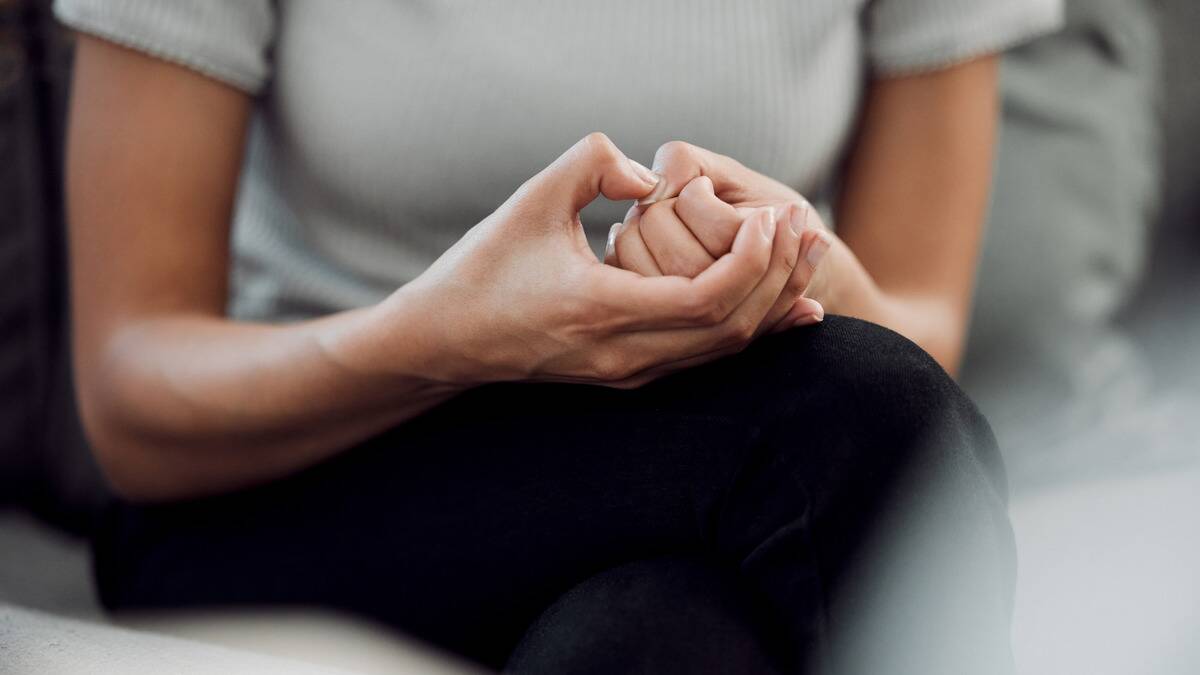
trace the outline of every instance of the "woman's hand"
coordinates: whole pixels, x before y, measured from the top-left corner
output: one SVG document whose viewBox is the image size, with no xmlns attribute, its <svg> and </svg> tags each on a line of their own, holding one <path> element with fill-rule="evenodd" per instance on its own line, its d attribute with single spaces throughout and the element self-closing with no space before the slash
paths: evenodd
<svg viewBox="0 0 1200 675">
<path fill-rule="evenodd" d="M 874 80 L 869 87 L 858 132 L 847 161 L 837 205 L 838 237 L 827 231 L 829 247 L 812 275 L 804 296 L 819 301 L 827 312 L 860 318 L 889 327 L 916 342 L 953 374 L 965 348 L 977 259 L 985 220 L 998 110 L 998 58 L 992 55 L 929 73 Z M 696 176 L 711 179 L 716 197 L 736 207 L 805 203 L 797 192 L 724 156 L 681 142 L 665 144 L 656 155 L 655 169 L 665 177 L 654 198 L 676 197 Z M 809 226 L 820 222 L 810 211 Z M 731 238 L 724 227 L 723 240 Z"/>
<path fill-rule="evenodd" d="M 457 385 L 506 380 L 572 381 L 634 387 L 658 376 L 739 350 L 752 339 L 792 277 L 800 248 L 800 234 L 785 220 L 777 225 L 775 208 L 744 209 L 729 226 L 727 247 L 692 278 L 673 276 L 646 277 L 599 263 L 589 249 L 577 214 L 600 194 L 614 200 L 639 199 L 655 189 L 655 176 L 626 158 L 603 134 L 591 134 L 526 183 L 492 215 L 473 228 L 422 275 L 372 311 L 371 328 L 349 337 L 357 345 L 344 351 L 380 363 L 392 363 L 397 371 Z M 420 354 L 418 361 L 395 359 L 394 354 Z"/>
<path fill-rule="evenodd" d="M 631 164 L 604 136 L 590 136 L 529 182 L 420 277 L 377 305 L 295 322 L 249 322 L 226 316 L 230 224 L 253 101 L 245 94 L 185 68 L 92 38 L 79 37 L 72 103 L 68 182 L 74 351 L 79 403 L 90 444 L 117 493 L 130 500 L 162 501 L 216 494 L 261 483 L 307 468 L 437 405 L 472 383 L 503 379 L 557 379 L 632 385 L 743 346 L 785 284 L 795 264 L 796 238 L 760 211 L 741 226 L 730 252 L 693 280 L 677 277 L 647 278 L 600 264 L 585 246 L 576 212 L 600 193 L 616 199 L 638 199 L 654 189 L 648 171 Z"/>
<path fill-rule="evenodd" d="M 653 195 L 631 208 L 624 222 L 612 226 L 605 255 L 606 263 L 645 275 L 678 275 L 693 277 L 708 267 L 714 259 L 728 251 L 739 224 L 753 208 L 772 207 L 799 233 L 799 262 L 780 297 L 765 318 L 759 332 L 785 329 L 821 321 L 825 309 L 814 292 L 826 285 L 819 264 L 835 238 L 820 221 L 820 216 L 794 191 L 749 170 L 730 159 L 685 144 L 673 143 L 663 146 L 656 158 L 656 166 L 662 167 L 664 179 Z M 702 169 L 719 164 L 727 170 L 719 175 L 725 193 L 719 198 L 713 181 Z M 727 204 L 727 199 L 740 199 Z"/>
</svg>

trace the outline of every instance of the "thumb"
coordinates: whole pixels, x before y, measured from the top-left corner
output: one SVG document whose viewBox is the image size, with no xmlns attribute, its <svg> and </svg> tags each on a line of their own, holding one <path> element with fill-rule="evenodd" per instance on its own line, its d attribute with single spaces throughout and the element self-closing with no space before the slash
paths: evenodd
<svg viewBox="0 0 1200 675">
<path fill-rule="evenodd" d="M 607 198 L 615 201 L 639 199 L 651 193 L 659 181 L 659 177 L 643 166 L 627 158 L 605 134 L 596 132 L 583 138 L 525 185 L 527 193 L 545 204 L 560 204 L 573 215 L 602 194 Z"/>
</svg>

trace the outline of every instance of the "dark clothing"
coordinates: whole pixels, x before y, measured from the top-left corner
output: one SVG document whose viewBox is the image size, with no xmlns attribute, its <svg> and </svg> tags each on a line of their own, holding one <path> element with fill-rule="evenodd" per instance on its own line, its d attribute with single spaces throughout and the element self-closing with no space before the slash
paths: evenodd
<svg viewBox="0 0 1200 675">
<path fill-rule="evenodd" d="M 96 558 L 102 598 L 109 607 L 172 607 L 223 604 L 310 604 L 344 609 L 372 617 L 498 668 L 537 619 L 513 663 L 525 672 L 606 669 L 598 654 L 587 654 L 587 643 L 631 652 L 622 672 L 663 672 L 654 662 L 638 663 L 636 651 L 673 650 L 679 673 L 728 668 L 707 660 L 710 649 L 747 650 L 736 664 L 773 662 L 783 670 L 848 673 L 1004 673 L 1012 670 L 1008 631 L 1015 561 L 1001 462 L 987 422 L 943 370 L 917 346 L 882 327 L 832 316 L 821 325 L 764 338 L 743 353 L 628 391 L 564 384 L 503 384 L 478 388 L 319 466 L 278 482 L 231 495 L 157 508 L 117 506 L 97 541 Z M 626 593 L 614 608 L 626 621 L 598 620 L 595 609 L 621 578 L 647 589 L 662 578 L 663 593 Z M 661 630 L 572 641 L 567 639 L 617 625 L 661 626 Z M 741 622 L 745 630 L 713 630 L 704 650 L 694 643 L 705 621 L 715 626 Z M 676 601 L 696 622 L 661 616 Z M 711 590 L 682 601 L 688 586 Z M 613 569 L 668 556 L 668 562 Z M 725 582 L 692 583 L 708 573 Z"/>
<path fill-rule="evenodd" d="M 633 562 L 596 574 L 563 595 L 534 622 L 510 657 L 505 670 L 512 673 L 646 673 L 713 673 L 775 675 L 784 672 L 786 639 L 771 620 L 773 612 L 761 601 L 760 594 L 736 573 L 736 569 L 701 556 L 658 558 Z"/>
</svg>

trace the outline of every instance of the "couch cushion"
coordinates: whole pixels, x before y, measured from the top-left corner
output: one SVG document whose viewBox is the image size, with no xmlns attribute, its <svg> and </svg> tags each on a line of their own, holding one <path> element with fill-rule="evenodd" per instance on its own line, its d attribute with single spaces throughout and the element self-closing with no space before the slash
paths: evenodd
<svg viewBox="0 0 1200 675">
<path fill-rule="evenodd" d="M 171 673 L 290 674 L 332 675 L 349 672 L 180 639 L 68 619 L 8 605 L 0 605 L 0 650 L 6 672 L 114 675 L 126 675 Z"/>
<path fill-rule="evenodd" d="M 1150 4 L 1141 0 L 1076 0 L 1069 2 L 1066 29 L 1014 51 L 1004 59 L 1002 82 L 1005 103 L 992 212 L 985 243 L 963 382 L 990 418 L 1004 449 L 1015 486 L 1037 478 L 1054 447 L 1114 411 L 1136 404 L 1147 391 L 1146 372 L 1134 347 L 1113 325 L 1113 318 L 1137 284 L 1143 268 L 1145 244 L 1158 201 L 1157 115 L 1159 44 Z"/>
</svg>

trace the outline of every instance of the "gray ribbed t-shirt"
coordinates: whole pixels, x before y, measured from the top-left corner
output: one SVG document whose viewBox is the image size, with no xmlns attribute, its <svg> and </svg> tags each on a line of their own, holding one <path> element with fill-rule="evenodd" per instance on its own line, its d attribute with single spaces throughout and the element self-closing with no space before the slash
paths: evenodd
<svg viewBox="0 0 1200 675">
<path fill-rule="evenodd" d="M 419 274 L 470 227 L 500 205 L 512 191 L 588 131 L 605 131 L 630 156 L 648 164 L 660 143 L 679 138 L 728 155 L 809 195 L 823 188 L 837 165 L 855 121 L 866 79 L 930 70 L 999 50 L 1059 25 L 1062 0 L 609 0 L 605 2 L 562 0 L 56 0 L 56 14 L 72 27 L 189 67 L 257 96 L 233 223 L 233 270 L 229 313 L 238 318 L 284 321 L 374 303 Z M 623 214 L 625 205 L 600 203 L 585 211 L 584 223 L 595 244 Z"/>
</svg>

